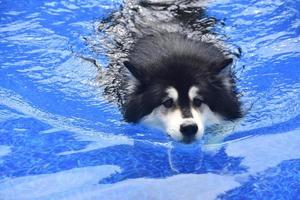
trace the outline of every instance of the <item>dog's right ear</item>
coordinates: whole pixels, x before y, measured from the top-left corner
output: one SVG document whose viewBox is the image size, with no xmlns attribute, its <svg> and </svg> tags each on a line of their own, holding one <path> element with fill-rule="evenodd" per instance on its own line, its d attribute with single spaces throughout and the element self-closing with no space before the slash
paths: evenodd
<svg viewBox="0 0 300 200">
<path fill-rule="evenodd" d="M 141 81 L 141 77 L 142 77 L 141 75 L 135 66 L 133 65 L 128 61 L 124 61 L 123 63 L 124 65 L 136 79 Z"/>
<path fill-rule="evenodd" d="M 233 62 L 233 59 L 231 58 L 227 58 L 225 59 L 221 62 L 212 62 L 211 67 L 211 71 L 213 75 L 224 76 L 228 76 L 231 72 L 231 66 Z"/>
</svg>

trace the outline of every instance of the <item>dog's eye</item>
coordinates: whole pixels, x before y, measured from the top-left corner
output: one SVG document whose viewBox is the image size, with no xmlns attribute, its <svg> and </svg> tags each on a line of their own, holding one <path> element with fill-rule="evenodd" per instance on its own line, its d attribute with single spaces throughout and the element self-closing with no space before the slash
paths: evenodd
<svg viewBox="0 0 300 200">
<path fill-rule="evenodd" d="M 202 105 L 203 101 L 202 99 L 198 98 L 194 98 L 193 103 L 195 107 L 200 107 Z"/>
<path fill-rule="evenodd" d="M 165 106 L 163 107 L 169 108 L 173 107 L 174 103 L 173 99 L 169 99 L 165 100 L 162 104 Z"/>
</svg>

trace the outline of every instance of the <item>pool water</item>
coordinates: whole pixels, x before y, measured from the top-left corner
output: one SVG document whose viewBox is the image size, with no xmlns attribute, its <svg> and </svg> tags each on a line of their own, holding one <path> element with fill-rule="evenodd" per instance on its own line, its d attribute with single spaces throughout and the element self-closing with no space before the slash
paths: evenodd
<svg viewBox="0 0 300 200">
<path fill-rule="evenodd" d="M 242 55 L 236 66 L 237 81 L 246 115 L 242 120 L 219 127 L 225 134 L 215 134 L 219 131 L 209 131 L 203 140 L 191 145 L 186 145 L 173 142 L 162 133 L 139 125 L 133 125 L 125 123 L 116 105 L 108 102 L 102 95 L 103 91 L 97 81 L 98 70 L 92 63 L 78 55 L 95 58 L 101 67 L 109 64 L 109 58 L 104 54 L 96 54 L 86 44 L 86 39 L 96 35 L 97 24 L 122 6 L 122 0 L 48 1 L 0 1 L 0 199 L 22 200 L 45 199 L 99 199 L 103 200 L 144 199 L 206 199 L 300 199 L 300 5 L 300 1 L 286 0 L 265 1 L 251 0 L 239 0 L 232 2 L 225 0 L 217 0 L 208 4 L 206 9 L 207 15 L 215 17 L 220 24 L 214 28 L 218 34 L 222 35 L 226 42 L 242 49 Z"/>
</svg>

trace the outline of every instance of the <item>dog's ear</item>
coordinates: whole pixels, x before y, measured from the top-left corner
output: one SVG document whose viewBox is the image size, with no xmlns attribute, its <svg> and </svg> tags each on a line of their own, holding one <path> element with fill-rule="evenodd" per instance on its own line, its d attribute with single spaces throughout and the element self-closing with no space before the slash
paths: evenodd
<svg viewBox="0 0 300 200">
<path fill-rule="evenodd" d="M 215 62 L 211 63 L 211 69 L 212 75 L 225 75 L 225 76 L 230 74 L 231 72 L 231 66 L 233 62 L 233 59 L 231 58 L 227 58 L 225 59 L 220 62 Z"/>
<path fill-rule="evenodd" d="M 124 61 L 123 63 L 124 65 L 129 71 L 136 79 L 141 81 L 141 77 L 142 77 L 141 73 L 137 70 L 137 68 L 128 61 Z"/>
</svg>

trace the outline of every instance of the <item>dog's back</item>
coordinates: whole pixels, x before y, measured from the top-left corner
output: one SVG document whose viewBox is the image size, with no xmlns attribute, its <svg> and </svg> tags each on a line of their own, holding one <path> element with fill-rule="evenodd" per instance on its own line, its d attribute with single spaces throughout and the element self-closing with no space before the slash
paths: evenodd
<svg viewBox="0 0 300 200">
<path fill-rule="evenodd" d="M 212 42 L 218 45 L 222 46 L 221 42 L 216 40 L 215 35 L 210 31 L 215 23 L 215 18 L 205 16 L 205 12 L 203 8 L 205 1 L 187 0 L 172 0 L 166 1 L 144 0 L 126 0 L 121 11 L 114 12 L 108 19 L 103 21 L 99 26 L 98 42 L 92 47 L 95 50 L 100 49 L 98 53 L 103 53 L 103 49 L 108 56 L 110 61 L 108 66 L 109 70 L 103 70 L 99 75 L 99 82 L 102 86 L 108 99 L 122 105 L 124 94 L 127 88 L 126 84 L 127 80 L 122 78 L 122 74 L 126 74 L 126 70 L 124 70 L 123 62 L 127 59 L 129 53 L 133 47 L 140 38 L 167 33 L 178 33 L 194 40 Z M 176 40 L 178 49 L 182 48 L 180 40 Z M 150 46 L 145 45 L 145 48 L 150 50 Z M 158 51 L 159 49 L 153 47 L 153 51 Z"/>
</svg>

